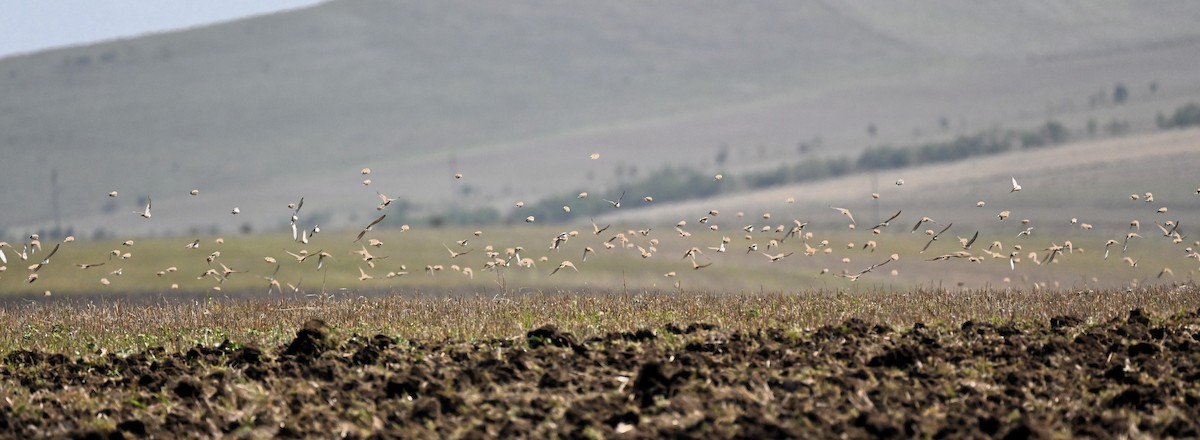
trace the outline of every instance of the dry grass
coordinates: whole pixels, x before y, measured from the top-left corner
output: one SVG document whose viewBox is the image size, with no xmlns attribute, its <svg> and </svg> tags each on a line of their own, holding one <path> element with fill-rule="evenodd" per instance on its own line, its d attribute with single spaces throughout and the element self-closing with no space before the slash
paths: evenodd
<svg viewBox="0 0 1200 440">
<path fill-rule="evenodd" d="M 520 337 L 530 330 L 550 323 L 582 337 L 646 328 L 660 329 L 669 324 L 710 323 L 729 331 L 753 331 L 771 327 L 798 331 L 854 318 L 901 327 L 917 323 L 957 325 L 966 320 L 997 322 L 1045 322 L 1052 316 L 1071 315 L 1098 322 L 1139 307 L 1159 317 L 1200 307 L 1200 291 L 1194 285 L 1115 290 L 1046 291 L 1007 289 L 953 291 L 938 289 L 850 294 L 820 290 L 791 293 L 611 292 L 567 291 L 496 296 L 433 296 L 417 294 L 376 297 L 327 296 L 298 301 L 267 299 L 141 303 L 131 302 L 63 302 L 8 305 L 0 309 L 0 352 L 35 348 L 51 352 L 80 353 L 102 350 L 125 352 L 158 346 L 177 351 L 197 344 L 212 345 L 227 339 L 239 343 L 268 347 L 287 342 L 305 319 L 320 318 L 341 334 L 383 334 L 407 340 L 473 340 Z"/>
<path fill-rule="evenodd" d="M 906 291 L 915 287 L 951 286 L 970 289 L 991 287 L 1105 289 L 1189 281 L 1195 266 L 1180 246 L 1154 235 L 1131 244 L 1126 255 L 1117 248 L 1108 260 L 1103 259 L 1103 240 L 1116 236 L 1110 231 L 1079 231 L 1066 225 L 1057 234 L 1040 225 L 1036 235 L 1015 240 L 1009 232 L 984 231 L 975 246 L 977 256 L 993 240 L 1003 240 L 1007 253 L 1015 243 L 1024 245 L 1023 260 L 1013 272 L 1005 258 L 987 258 L 976 264 L 963 259 L 926 261 L 939 255 L 960 250 L 952 234 L 969 235 L 971 224 L 957 225 L 924 253 L 918 253 L 929 238 L 908 232 L 908 220 L 875 237 L 868 232 L 811 228 L 815 236 L 807 242 L 822 251 L 812 256 L 804 256 L 804 245 L 795 238 L 768 252 L 797 252 L 792 256 L 771 264 L 760 252 L 745 252 L 751 242 L 763 246 L 783 233 L 754 233 L 754 240 L 746 240 L 738 222 L 767 224 L 751 218 L 735 219 L 714 220 L 725 228 L 716 232 L 689 225 L 694 235 L 683 238 L 664 225 L 646 237 L 628 233 L 632 244 L 649 248 L 651 239 L 660 239 L 653 257 L 642 258 L 636 247 L 605 249 L 602 243 L 617 232 L 611 230 L 598 237 L 585 228 L 534 226 L 486 228 L 482 237 L 474 237 L 472 229 L 424 229 L 407 232 L 383 231 L 369 235 L 387 244 L 369 250 L 380 259 L 373 269 L 350 252 L 364 247 L 343 237 L 353 237 L 354 231 L 327 231 L 306 248 L 313 253 L 321 249 L 335 256 L 318 272 L 313 258 L 301 264 L 283 251 L 299 252 L 302 246 L 279 234 L 227 237 L 221 246 L 204 236 L 200 250 L 183 249 L 190 239 L 139 239 L 129 248 L 115 240 L 65 243 L 51 263 L 40 269 L 37 282 L 27 283 L 24 263 L 14 258 L 0 278 L 0 300 L 42 300 L 46 290 L 55 298 L 105 299 L 151 295 L 176 300 L 208 296 L 259 296 L 291 299 L 322 292 L 347 292 L 354 295 L 416 291 L 490 296 L 512 292 L 681 290 L 713 292 L 827 290 L 869 291 L 876 290 Z M 521 256 L 538 260 L 536 267 L 524 268 L 513 264 L 497 273 L 486 269 L 484 250 L 489 244 L 498 252 L 523 245 Z M 1065 253 L 1049 265 L 1036 265 L 1027 258 L 1027 251 L 1045 257 L 1044 247 L 1069 240 L 1085 252 Z M 854 272 L 884 260 L 896 252 L 902 259 L 853 283 L 832 273 Z M 282 265 L 276 277 L 283 286 L 299 285 L 299 291 L 265 293 L 275 266 L 262 260 L 269 255 Z M 196 278 L 210 268 L 220 269 L 219 262 L 239 271 L 220 284 L 213 277 Z M 561 231 L 580 228 L 581 234 L 552 251 L 547 244 Z M 714 264 L 694 271 L 690 260 L 681 257 L 694 245 L 705 252 L 698 260 Z M 549 274 L 562 260 L 572 260 L 580 270 Z M 706 249 L 718 244 L 723 235 L 733 237 L 725 254 Z M 129 260 L 106 257 L 114 249 L 133 254 Z M 472 252 L 453 259 L 444 246 Z M 581 258 L 585 245 L 597 250 L 585 263 Z M 1121 261 L 1125 255 L 1140 260 L 1136 269 Z M 80 270 L 75 264 L 105 262 L 103 266 Z M 220 250 L 221 257 L 209 265 L 204 257 Z M 1157 276 L 1162 267 L 1174 267 L 1175 275 Z M 867 240 L 878 240 L 877 250 L 862 249 Z M 387 272 L 408 271 L 408 275 L 387 279 Z M 358 280 L 360 267 L 375 279 Z M 427 273 L 426 266 L 441 266 L 443 270 Z M 454 243 L 463 238 L 471 241 L 463 248 Z M 789 217 L 778 216 L 774 223 L 790 222 Z M 170 266 L 178 271 L 156 275 Z M 472 277 L 460 272 L 471 267 Z M 110 274 L 120 268 L 122 275 Z"/>
</svg>

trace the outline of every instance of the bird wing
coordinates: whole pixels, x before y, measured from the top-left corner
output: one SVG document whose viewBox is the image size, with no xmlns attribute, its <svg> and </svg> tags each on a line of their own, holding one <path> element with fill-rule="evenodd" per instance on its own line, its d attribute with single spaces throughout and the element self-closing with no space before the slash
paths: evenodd
<svg viewBox="0 0 1200 440">
<path fill-rule="evenodd" d="M 970 249 L 971 247 L 978 237 L 980 231 L 976 231 L 970 240 L 968 240 L 968 241 L 964 247 L 964 249 Z"/>
<path fill-rule="evenodd" d="M 902 211 L 898 211 L 897 213 L 892 216 L 888 219 L 883 222 L 885 224 L 889 223 L 897 218 L 901 215 Z"/>
<path fill-rule="evenodd" d="M 924 222 L 924 218 L 923 218 L 919 220 L 918 221 L 911 230 L 910 233 L 916 232 Z"/>
<path fill-rule="evenodd" d="M 932 243 L 932 242 L 936 240 L 936 235 L 930 239 L 922 249 L 920 252 L 922 253 L 928 249 Z"/>
<path fill-rule="evenodd" d="M 939 232 L 936 234 L 934 236 L 935 239 L 947 231 L 953 224 L 954 223 L 951 223 L 949 224 Z"/>
</svg>

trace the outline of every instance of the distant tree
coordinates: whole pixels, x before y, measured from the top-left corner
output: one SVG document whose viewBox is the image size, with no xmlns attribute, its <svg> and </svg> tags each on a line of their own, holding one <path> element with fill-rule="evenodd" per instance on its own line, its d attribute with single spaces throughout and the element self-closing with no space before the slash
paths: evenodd
<svg viewBox="0 0 1200 440">
<path fill-rule="evenodd" d="M 1066 141 L 1069 137 L 1069 133 L 1065 126 L 1061 123 L 1051 120 L 1046 123 L 1043 129 L 1047 138 L 1050 143 L 1061 143 Z"/>
<path fill-rule="evenodd" d="M 800 141 L 797 145 L 797 154 L 803 156 L 810 152 L 811 148 L 807 142 Z"/>
<path fill-rule="evenodd" d="M 1159 81 L 1155 80 L 1149 84 L 1149 89 L 1151 94 L 1153 94 L 1157 93 L 1159 86 L 1158 82 Z"/>
<path fill-rule="evenodd" d="M 872 137 L 876 137 L 878 131 L 876 125 L 873 123 L 869 123 L 866 130 L 867 130 L 867 134 Z"/>
<path fill-rule="evenodd" d="M 899 147 L 881 146 L 869 148 L 861 153 L 857 162 L 857 168 L 865 170 L 899 168 L 907 166 L 912 162 L 912 151 L 907 148 Z"/>
<path fill-rule="evenodd" d="M 1107 99 L 1107 94 L 1106 90 L 1102 89 L 1089 96 L 1089 108 L 1094 108 L 1105 103 Z"/>
<path fill-rule="evenodd" d="M 1129 122 L 1112 119 L 1109 123 L 1105 125 L 1105 130 L 1109 135 L 1114 136 L 1118 136 L 1124 134 L 1128 132 L 1130 128 Z"/>
<path fill-rule="evenodd" d="M 718 166 L 724 165 L 727 162 L 729 154 L 729 148 L 728 143 L 722 142 L 719 147 L 715 159 L 715 161 Z"/>
<path fill-rule="evenodd" d="M 946 131 L 948 130 L 950 126 L 950 122 L 948 118 L 944 116 L 942 116 L 938 118 L 938 124 L 942 131 Z"/>
<path fill-rule="evenodd" d="M 1087 121 L 1087 127 L 1086 129 L 1089 136 L 1094 136 L 1098 128 L 1098 123 L 1093 117 Z"/>
<path fill-rule="evenodd" d="M 1118 82 L 1114 87 L 1113 94 L 1113 100 L 1115 104 L 1123 104 L 1128 98 L 1128 90 L 1126 86 L 1122 83 Z"/>
<path fill-rule="evenodd" d="M 1194 103 L 1190 103 L 1176 109 L 1174 113 L 1169 118 L 1160 114 L 1156 121 L 1159 127 L 1164 129 L 1171 128 L 1180 128 L 1195 125 L 1200 125 L 1200 104 Z"/>
</svg>

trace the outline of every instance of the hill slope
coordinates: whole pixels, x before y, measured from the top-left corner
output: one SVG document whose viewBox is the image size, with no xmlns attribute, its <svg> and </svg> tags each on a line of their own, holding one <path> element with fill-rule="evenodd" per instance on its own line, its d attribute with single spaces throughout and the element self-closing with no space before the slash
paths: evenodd
<svg viewBox="0 0 1200 440">
<path fill-rule="evenodd" d="M 604 187 L 617 168 L 650 171 L 671 163 L 715 168 L 712 158 L 724 142 L 733 150 L 725 169 L 759 166 L 796 155 L 796 143 L 812 141 L 817 155 L 844 155 L 873 142 L 908 140 L 938 134 L 937 117 L 950 117 L 954 129 L 1037 122 L 1050 115 L 1082 122 L 1087 117 L 1149 118 L 1200 92 L 1193 56 L 1200 34 L 1192 25 L 1200 9 L 1191 2 L 1157 3 L 1150 9 L 1136 3 L 1008 2 L 999 10 L 968 9 L 953 2 L 706 3 L 402 2 L 346 1 L 208 27 L 0 60 L 0 207 L 0 228 L 14 234 L 48 227 L 53 219 L 48 176 L 57 169 L 62 223 L 85 232 L 100 228 L 121 233 L 178 233 L 190 228 L 275 227 L 286 221 L 283 205 L 305 195 L 313 214 L 335 225 L 357 223 L 373 213 L 375 189 L 434 208 L 447 204 L 504 206 L 575 186 Z M 1136 87 L 1129 106 L 1084 108 L 1085 97 L 1119 80 Z M 152 194 L 161 213 L 151 225 L 126 213 Z M 566 165 L 594 150 L 615 159 L 585 172 Z M 363 189 L 356 171 L 366 165 L 376 170 L 373 186 Z M 1143 91 L 1149 82 L 1162 82 L 1160 94 Z M 869 123 L 881 127 L 875 139 L 863 133 Z M 102 196 L 112 189 L 123 193 L 115 202 Z M 462 183 L 448 177 L 460 170 L 469 177 Z M 241 217 L 228 217 L 233 206 L 241 206 Z M 193 187 L 204 191 L 198 198 L 185 195 Z M 170 212 L 188 203 L 189 214 Z"/>
</svg>

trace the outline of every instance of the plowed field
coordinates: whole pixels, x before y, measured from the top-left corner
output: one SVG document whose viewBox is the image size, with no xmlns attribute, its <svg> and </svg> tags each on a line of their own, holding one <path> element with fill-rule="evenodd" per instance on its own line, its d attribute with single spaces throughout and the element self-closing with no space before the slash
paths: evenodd
<svg viewBox="0 0 1200 440">
<path fill-rule="evenodd" d="M 689 324 L 581 339 L 546 325 L 521 338 L 484 341 L 397 341 L 385 336 L 350 336 L 337 341 L 321 320 L 308 321 L 289 344 L 277 347 L 241 347 L 231 342 L 174 353 L 155 348 L 124 356 L 102 353 L 73 356 L 35 351 L 6 352 L 0 372 L 0 436 L 142 437 L 209 436 L 488 437 L 840 437 L 1121 436 L 1200 437 L 1200 311 L 1155 317 L 1135 310 L 1107 322 L 1089 323 L 1068 315 L 1033 324 L 960 323 L 954 326 L 894 328 L 853 320 L 804 332 L 765 329 L 751 332 L 728 332 L 708 324 Z"/>
</svg>

